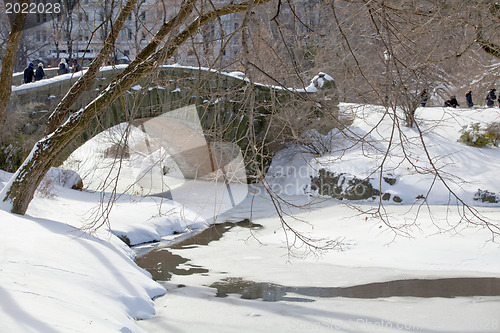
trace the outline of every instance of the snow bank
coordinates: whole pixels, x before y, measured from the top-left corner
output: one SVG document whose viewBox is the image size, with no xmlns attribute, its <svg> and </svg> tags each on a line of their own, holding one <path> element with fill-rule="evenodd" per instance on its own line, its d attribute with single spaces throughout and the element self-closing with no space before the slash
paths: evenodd
<svg viewBox="0 0 500 333">
<path fill-rule="evenodd" d="M 17 216 L 0 210 L 0 218 L 2 230 L 0 237 L 0 303 L 2 307 L 0 318 L 3 330 L 13 332 L 109 332 L 113 331 L 132 332 L 142 331 L 133 320 L 137 318 L 145 319 L 153 316 L 155 312 L 152 298 L 163 294 L 165 290 L 150 278 L 148 273 L 138 267 L 124 251 L 119 249 L 119 241 L 115 238 L 102 239 L 82 232 L 66 224 L 52 220 L 38 218 Z"/>
<path fill-rule="evenodd" d="M 400 129 L 393 127 L 394 114 L 385 112 L 384 108 L 375 106 L 340 103 L 341 112 L 348 112 L 355 115 L 355 119 L 349 130 L 342 133 L 335 130 L 323 141 L 330 142 L 330 152 L 320 157 L 309 155 L 296 147 L 291 147 L 279 154 L 273 162 L 267 178 L 276 191 L 282 190 L 287 194 L 306 194 L 317 195 L 322 193 L 311 182 L 312 177 L 318 177 L 320 170 L 339 176 L 346 186 L 349 181 L 366 179 L 391 202 L 396 196 L 404 203 L 414 203 L 425 196 L 428 204 L 446 204 L 457 202 L 450 194 L 448 187 L 468 204 L 483 204 L 473 199 L 479 190 L 500 193 L 500 180 L 497 176 L 500 159 L 500 149 L 495 147 L 481 148 L 471 147 L 457 141 L 463 126 L 477 122 L 483 125 L 500 120 L 500 109 L 492 109 L 419 108 L 416 112 L 416 118 L 422 133 L 422 137 L 416 128 L 403 127 L 400 113 L 396 119 L 401 123 Z M 434 168 L 438 169 L 446 184 L 437 177 Z M 376 194 L 373 199 L 379 200 Z M 383 160 L 383 168 L 380 167 Z"/>
</svg>

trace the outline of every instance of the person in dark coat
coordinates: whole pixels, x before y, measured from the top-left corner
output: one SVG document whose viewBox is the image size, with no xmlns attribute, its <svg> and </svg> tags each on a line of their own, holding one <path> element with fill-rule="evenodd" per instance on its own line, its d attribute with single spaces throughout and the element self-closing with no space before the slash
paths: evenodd
<svg viewBox="0 0 500 333">
<path fill-rule="evenodd" d="M 455 108 L 460 105 L 458 103 L 458 102 L 455 96 L 451 96 L 451 98 L 449 100 L 445 101 L 444 106 L 447 107 L 451 107 Z"/>
<path fill-rule="evenodd" d="M 33 80 L 34 75 L 34 71 L 33 67 L 34 65 L 31 61 L 28 66 L 24 71 L 24 83 L 31 83 Z"/>
<path fill-rule="evenodd" d="M 472 108 L 474 104 L 473 105 L 472 97 L 472 93 L 470 89 L 465 95 L 467 103 L 467 107 L 470 108 Z"/>
<path fill-rule="evenodd" d="M 78 63 L 76 59 L 73 62 L 72 73 L 75 73 L 81 70 L 81 65 L 79 64 Z"/>
<path fill-rule="evenodd" d="M 423 107 L 425 107 L 427 102 L 428 102 L 429 98 L 429 94 L 427 90 L 428 89 L 424 89 L 420 95 L 421 105 Z"/>
<path fill-rule="evenodd" d="M 58 76 L 59 75 L 67 74 L 69 71 L 66 61 L 63 58 L 59 64 L 58 72 Z"/>
<path fill-rule="evenodd" d="M 35 72 L 35 81 L 37 81 L 42 80 L 45 76 L 45 74 L 43 68 L 43 64 L 41 63 L 39 63 L 37 68 Z"/>
<path fill-rule="evenodd" d="M 494 102 L 497 97 L 495 93 L 497 89 L 491 88 L 486 98 L 487 102 L 487 106 L 489 107 L 493 107 L 494 106 Z"/>
</svg>

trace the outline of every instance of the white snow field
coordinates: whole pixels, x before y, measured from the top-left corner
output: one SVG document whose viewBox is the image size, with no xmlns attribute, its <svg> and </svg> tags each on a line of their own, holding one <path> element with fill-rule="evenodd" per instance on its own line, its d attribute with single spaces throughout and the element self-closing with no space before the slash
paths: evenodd
<svg viewBox="0 0 500 333">
<path fill-rule="evenodd" d="M 335 288 L 406 279 L 473 278 L 500 278 L 500 246 L 490 229 L 468 212 L 469 221 L 463 218 L 464 211 L 445 187 L 428 172 L 429 166 L 415 130 L 404 128 L 391 146 L 392 118 L 377 106 L 341 104 L 342 113 L 355 117 L 350 136 L 365 136 L 364 144 L 350 144 L 337 138 L 336 130 L 326 137 L 316 136 L 331 143 L 333 148 L 319 159 L 291 147 L 277 155 L 267 179 L 273 189 L 280 190 L 286 200 L 303 207 L 285 207 L 285 222 L 325 246 L 338 241 L 339 247 L 329 251 L 312 251 L 282 226 L 273 204 L 260 185 L 251 188 L 250 194 L 233 209 L 227 195 L 212 195 L 228 189 L 224 184 L 207 182 L 186 192 L 175 202 L 159 197 L 142 197 L 129 193 L 120 195 L 112 207 L 106 205 L 112 193 L 88 191 L 79 192 L 58 185 L 56 179 L 49 179 L 37 193 L 25 217 L 0 210 L 0 331 L 13 332 L 322 332 L 500 332 L 500 296 L 434 297 L 387 296 L 372 298 L 324 297 L 288 292 L 277 302 L 241 298 L 237 293 L 221 299 L 211 284 L 229 278 L 281 285 L 286 287 Z M 500 151 L 497 147 L 475 148 L 457 142 L 462 126 L 476 121 L 484 125 L 500 119 L 500 109 L 465 109 L 419 108 L 416 115 L 433 162 L 443 173 L 449 188 L 467 203 L 473 204 L 484 221 L 500 223 L 499 204 L 474 201 L 474 195 L 480 189 L 499 194 Z M 207 245 L 167 250 L 189 260 L 178 269 L 186 269 L 195 265 L 208 269 L 207 274 L 173 275 L 171 280 L 161 284 L 153 281 L 148 273 L 133 263 L 134 252 L 115 236 L 126 236 L 131 244 L 178 237 L 179 233 L 201 231 L 212 222 L 239 221 L 248 218 L 263 227 L 251 229 L 235 227 Z M 359 178 L 371 177 L 373 184 L 381 184 L 381 191 L 401 198 L 403 202 L 384 201 L 385 223 L 372 214 L 361 213 L 379 207 L 379 197 L 354 203 L 320 197 L 311 186 L 310 176 L 316 176 L 321 168 Z M 396 179 L 395 185 L 379 182 L 380 170 L 377 166 L 389 150 L 382 173 Z M 90 232 L 81 230 L 103 214 L 108 218 L 99 230 Z M 100 154 L 87 154 L 80 164 L 95 163 Z M 11 175 L 0 171 L 0 188 L 7 183 Z M 402 157 L 401 139 L 404 147 L 417 169 Z M 426 194 L 427 202 L 415 198 Z M 231 194 L 242 196 L 246 189 Z M 338 148 L 351 147 L 342 154 Z"/>
</svg>

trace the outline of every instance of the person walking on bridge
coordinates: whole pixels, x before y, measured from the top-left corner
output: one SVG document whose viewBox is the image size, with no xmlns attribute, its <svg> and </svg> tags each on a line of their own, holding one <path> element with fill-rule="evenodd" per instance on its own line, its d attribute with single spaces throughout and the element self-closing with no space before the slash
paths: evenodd
<svg viewBox="0 0 500 333">
<path fill-rule="evenodd" d="M 81 65 L 77 63 L 79 62 L 75 59 L 73 62 L 72 73 L 75 73 L 81 70 Z"/>
<path fill-rule="evenodd" d="M 487 107 L 492 107 L 494 106 L 494 102 L 497 97 L 495 93 L 497 89 L 491 88 L 487 96 L 486 97 L 487 103 Z"/>
<path fill-rule="evenodd" d="M 45 74 L 43 68 L 43 63 L 40 62 L 38 65 L 38 67 L 35 72 L 35 81 L 37 81 L 42 80 L 45 76 Z"/>
<path fill-rule="evenodd" d="M 474 105 L 473 101 L 472 100 L 472 93 L 470 89 L 469 92 L 468 90 L 465 96 L 466 97 L 467 105 L 468 108 L 472 108 Z"/>
<path fill-rule="evenodd" d="M 57 70 L 58 75 L 61 75 L 69 73 L 69 70 L 65 59 L 63 58 L 59 64 L 58 72 Z"/>
<path fill-rule="evenodd" d="M 24 84 L 33 82 L 34 73 L 34 69 L 33 68 L 34 65 L 31 61 L 28 66 L 24 71 Z"/>
</svg>

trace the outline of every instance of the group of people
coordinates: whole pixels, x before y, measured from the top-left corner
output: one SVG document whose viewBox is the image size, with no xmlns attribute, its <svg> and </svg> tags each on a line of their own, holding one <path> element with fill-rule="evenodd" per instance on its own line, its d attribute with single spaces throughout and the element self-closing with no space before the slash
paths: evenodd
<svg viewBox="0 0 500 333">
<path fill-rule="evenodd" d="M 30 83 L 34 81 L 38 81 L 43 79 L 46 75 L 43 68 L 43 63 L 40 62 L 36 70 L 34 68 L 34 63 L 30 62 L 27 67 L 24 71 L 24 83 Z M 58 75 L 68 74 L 70 71 L 69 67 L 65 59 L 62 59 L 60 63 L 57 71 Z M 75 73 L 82 69 L 81 66 L 75 58 L 70 72 Z"/>
<path fill-rule="evenodd" d="M 58 75 L 61 75 L 69 73 L 70 71 L 68 67 L 68 65 L 65 59 L 63 58 L 59 64 L 58 69 Z M 75 73 L 81 70 L 81 65 L 79 64 L 78 63 L 76 59 L 73 61 L 73 65 L 70 72 Z"/>
<path fill-rule="evenodd" d="M 487 107 L 493 107 L 495 103 L 495 100 L 497 100 L 496 89 L 492 88 L 486 97 L 486 103 Z M 460 106 L 455 96 L 451 96 L 449 99 L 444 102 L 444 107 L 451 107 L 455 108 L 458 106 Z M 420 95 L 421 105 L 423 107 L 425 107 L 429 99 L 429 94 L 427 90 L 428 89 L 424 89 Z M 466 92 L 465 96 L 468 108 L 472 108 L 474 105 L 472 98 L 472 91 L 470 90 Z M 500 105 L 500 96 L 499 94 L 498 99 L 499 107 Z"/>
<path fill-rule="evenodd" d="M 46 75 L 43 69 L 43 63 L 39 63 L 37 68 L 35 71 L 34 66 L 34 65 L 31 61 L 28 66 L 24 71 L 24 83 L 29 83 L 34 81 L 32 80 L 38 81 L 44 78 Z"/>
</svg>

